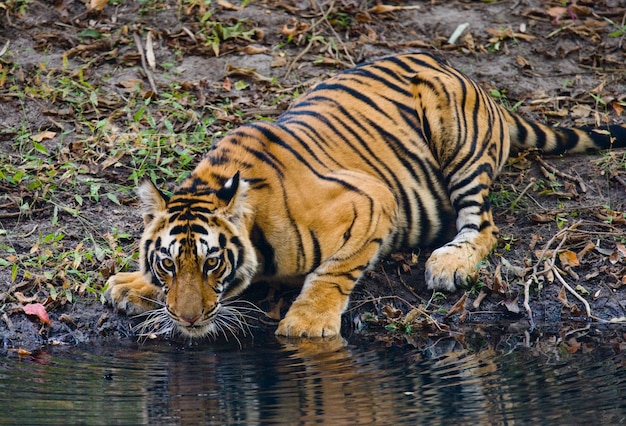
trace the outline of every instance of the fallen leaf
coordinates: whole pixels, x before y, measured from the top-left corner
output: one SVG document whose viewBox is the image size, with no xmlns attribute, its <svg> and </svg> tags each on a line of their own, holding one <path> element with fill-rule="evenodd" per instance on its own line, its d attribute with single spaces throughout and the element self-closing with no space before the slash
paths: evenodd
<svg viewBox="0 0 626 426">
<path fill-rule="evenodd" d="M 580 341 L 579 343 L 575 338 L 570 338 L 568 341 L 563 343 L 563 345 L 567 351 L 567 352 L 571 354 L 575 353 L 580 349 L 581 345 Z"/>
<path fill-rule="evenodd" d="M 249 55 L 253 55 L 257 54 L 266 53 L 268 50 L 268 48 L 263 46 L 249 45 L 248 45 L 238 50 L 239 51 Z"/>
<path fill-rule="evenodd" d="M 592 112 L 592 108 L 588 105 L 584 104 L 580 104 L 575 106 L 571 108 L 571 117 L 575 119 L 578 118 L 586 118 L 590 116 Z"/>
<path fill-rule="evenodd" d="M 462 321 L 465 319 L 466 313 L 465 305 L 467 298 L 467 293 L 465 293 L 454 305 L 448 312 L 445 316 L 445 318 L 447 318 L 455 314 L 459 313 L 461 314 L 459 319 Z"/>
<path fill-rule="evenodd" d="M 557 18 L 559 17 L 567 14 L 567 8 L 563 7 L 552 7 L 548 9 L 547 8 L 546 12 L 550 17 Z"/>
<path fill-rule="evenodd" d="M 152 37 L 152 32 L 148 31 L 146 38 L 146 51 L 145 53 L 148 64 L 152 70 L 152 71 L 156 71 L 156 62 Z"/>
<path fill-rule="evenodd" d="M 518 296 L 516 295 L 515 297 L 511 298 L 505 298 L 502 302 L 502 304 L 506 307 L 508 311 L 515 314 L 519 314 L 520 310 L 518 302 Z"/>
<path fill-rule="evenodd" d="M 31 139 L 36 142 L 42 142 L 42 141 L 47 139 L 51 139 L 55 137 L 57 133 L 52 131 L 44 131 L 32 136 L 31 135 Z"/>
<path fill-rule="evenodd" d="M 508 286 L 507 282 L 502 279 L 501 270 L 501 262 L 496 267 L 493 278 L 493 288 L 492 290 L 496 293 L 505 294 L 508 290 Z"/>
<path fill-rule="evenodd" d="M 548 223 L 554 221 L 556 215 L 552 214 L 542 214 L 534 213 L 530 215 L 530 220 L 535 223 Z"/>
<path fill-rule="evenodd" d="M 609 260 L 611 264 L 617 264 L 619 261 L 621 257 L 618 251 L 613 251 L 609 257 Z"/>
<path fill-rule="evenodd" d="M 92 10 L 99 11 L 103 10 L 106 5 L 107 5 L 109 0 L 91 0 L 90 3 L 90 7 L 88 7 Z"/>
<path fill-rule="evenodd" d="M 31 296 L 32 297 L 27 297 L 21 292 L 17 291 L 13 293 L 13 295 L 17 300 L 20 303 L 24 304 L 31 303 L 37 300 L 37 295 Z"/>
<path fill-rule="evenodd" d="M 17 352 L 19 357 L 28 356 L 32 354 L 33 353 L 27 350 L 22 348 L 18 348 Z"/>
<path fill-rule="evenodd" d="M 566 290 L 564 286 L 562 286 L 557 297 L 558 300 L 562 303 L 565 308 L 569 308 L 570 306 L 569 302 L 567 298 L 567 294 Z"/>
<path fill-rule="evenodd" d="M 35 316 L 44 324 L 50 325 L 51 322 L 44 306 L 40 303 L 29 303 L 31 304 L 23 305 L 23 309 L 26 314 Z"/>
<path fill-rule="evenodd" d="M 226 10 L 236 11 L 240 11 L 244 8 L 235 5 L 225 0 L 217 0 L 217 4 Z"/>
<path fill-rule="evenodd" d="M 581 265 L 575 252 L 573 252 L 569 250 L 565 250 L 559 253 L 559 259 L 564 267 L 573 267 Z"/>
<path fill-rule="evenodd" d="M 579 260 L 583 258 L 589 252 L 594 250 L 596 246 L 595 245 L 593 242 L 590 242 L 586 244 L 586 245 L 577 255 L 577 257 Z"/>
<path fill-rule="evenodd" d="M 399 320 L 402 315 L 402 311 L 390 305 L 387 305 L 383 306 L 382 311 L 386 318 L 390 320 Z"/>
<path fill-rule="evenodd" d="M 292 26 L 293 27 L 288 27 L 287 24 L 284 25 L 281 31 L 283 35 L 291 37 L 294 37 L 307 31 L 309 27 L 310 26 L 306 23 L 301 23 L 299 22 Z"/>
<path fill-rule="evenodd" d="M 577 292 L 583 295 L 588 295 L 590 294 L 588 290 L 586 288 L 579 284 L 575 288 Z"/>
</svg>

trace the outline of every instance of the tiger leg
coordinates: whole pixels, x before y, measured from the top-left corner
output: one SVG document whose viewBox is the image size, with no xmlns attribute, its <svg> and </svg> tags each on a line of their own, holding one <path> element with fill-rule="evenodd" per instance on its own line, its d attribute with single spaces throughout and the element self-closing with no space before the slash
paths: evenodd
<svg viewBox="0 0 626 426">
<path fill-rule="evenodd" d="M 335 226 L 329 227 L 327 235 L 319 236 L 320 241 L 332 242 L 337 248 L 331 253 L 323 253 L 323 260 L 315 270 L 307 275 L 301 292 L 288 311 L 276 330 L 276 335 L 300 337 L 326 337 L 340 334 L 341 322 L 341 315 L 347 306 L 351 292 L 359 278 L 377 259 L 379 255 L 387 250 L 386 246 L 394 229 L 397 207 L 394 196 L 387 187 L 380 182 L 362 173 L 345 171 L 333 175 L 355 187 L 360 191 L 343 189 L 344 195 L 334 198 L 326 210 L 330 212 L 343 212 L 343 220 Z"/>
<path fill-rule="evenodd" d="M 426 263 L 426 281 L 429 288 L 437 290 L 454 291 L 457 286 L 465 284 L 467 276 L 471 274 L 482 259 L 491 252 L 497 241 L 498 229 L 494 223 L 489 200 L 489 188 L 493 179 L 492 167 L 485 167 L 483 171 L 472 179 L 467 178 L 474 175 L 476 170 L 455 176 L 451 179 L 450 190 L 452 204 L 457 211 L 457 235 L 452 241 L 434 251 Z"/>
<path fill-rule="evenodd" d="M 125 272 L 119 273 L 110 277 L 107 283 L 107 289 L 105 293 L 105 298 L 110 301 L 113 306 L 129 315 L 136 315 L 156 308 L 161 305 L 164 298 L 164 294 L 161 288 L 154 285 L 146 280 L 146 275 L 140 270 L 135 272 Z"/>
</svg>

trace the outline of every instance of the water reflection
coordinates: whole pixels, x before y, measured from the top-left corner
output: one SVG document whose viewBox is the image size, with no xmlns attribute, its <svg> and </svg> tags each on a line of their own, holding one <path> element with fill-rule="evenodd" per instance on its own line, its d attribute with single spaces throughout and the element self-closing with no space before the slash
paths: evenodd
<svg viewBox="0 0 626 426">
<path fill-rule="evenodd" d="M 360 339 L 346 344 L 341 340 L 314 343 L 271 339 L 244 347 L 206 344 L 190 347 L 160 342 L 84 350 L 55 348 L 20 360 L 13 354 L 0 360 L 0 423 L 38 424 L 43 423 L 130 424 L 392 424 L 441 423 L 453 421 L 457 424 L 578 424 L 588 421 L 598 424 L 613 424 L 624 420 L 626 412 L 626 378 L 623 355 L 608 346 L 577 354 L 559 353 L 559 348 L 536 347 L 505 352 L 483 342 L 478 348 L 453 338 L 438 341 L 422 350 Z"/>
</svg>

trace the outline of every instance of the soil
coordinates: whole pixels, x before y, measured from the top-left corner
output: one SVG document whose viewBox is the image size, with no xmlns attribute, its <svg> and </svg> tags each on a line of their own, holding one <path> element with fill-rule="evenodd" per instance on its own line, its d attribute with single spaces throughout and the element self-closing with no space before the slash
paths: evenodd
<svg viewBox="0 0 626 426">
<path fill-rule="evenodd" d="M 26 167 L 21 144 L 25 135 L 41 135 L 41 153 L 54 157 L 60 174 L 54 176 L 54 186 L 68 185 L 69 189 L 46 201 L 46 187 L 33 188 L 0 175 L 0 332 L 4 351 L 33 349 L 46 344 L 105 343 L 134 338 L 130 319 L 101 302 L 100 293 L 109 275 L 120 265 L 119 256 L 108 252 L 79 266 L 96 277 L 88 285 L 69 288 L 71 297 L 60 295 L 69 284 L 62 284 L 72 250 L 88 236 L 132 254 L 143 228 L 134 196 L 125 189 L 133 185 L 130 170 L 136 166 L 131 155 L 107 156 L 115 151 L 103 141 L 101 151 L 88 150 L 100 136 L 98 124 L 105 121 L 120 134 L 137 132 L 125 108 L 132 100 L 131 86 L 140 84 L 142 97 L 170 108 L 176 102 L 185 117 L 173 123 L 176 132 L 212 114 L 206 145 L 197 147 L 197 157 L 225 130 L 260 116 L 273 117 L 288 107 L 295 95 L 324 78 L 357 63 L 384 55 L 419 50 L 436 53 L 489 89 L 509 107 L 532 119 L 566 126 L 622 123 L 626 94 L 626 0 L 577 1 L 573 6 L 559 1 L 368 1 L 364 0 L 212 2 L 163 0 L 110 2 L 100 11 L 75 0 L 19 2 L 0 2 L 0 157 L 3 162 Z M 617 150 L 597 155 L 545 158 L 529 152 L 513 158 L 493 187 L 494 214 L 501 233 L 500 243 L 469 285 L 453 294 L 433 294 L 424 287 L 424 264 L 429 252 L 413 250 L 395 254 L 384 260 L 361 281 L 344 316 L 344 335 L 367 335 L 383 341 L 421 344 L 423 336 L 460 336 L 467 330 L 499 329 L 508 333 L 537 336 L 537 329 L 565 337 L 570 329 L 595 327 L 613 320 L 612 339 L 626 315 L 626 222 L 626 152 Z M 283 313 L 296 292 L 262 284 L 243 295 L 265 310 Z M 41 237 L 62 231 L 64 252 L 54 245 L 58 268 L 17 261 L 41 249 Z M 232 28 L 239 20 L 247 34 L 212 43 L 202 25 L 208 19 Z M 24 313 L 23 305 L 39 302 L 45 305 L 51 324 Z M 82 163 L 83 176 L 62 176 L 67 157 Z M 92 87 L 96 98 L 73 99 L 73 86 Z M 253 332 L 272 334 L 276 321 L 262 317 Z M 89 178 L 100 178 L 102 198 L 89 197 Z M 177 87 L 194 96 L 164 99 Z M 449 38 L 461 24 L 470 24 L 452 44 Z M 152 177 L 172 182 L 164 167 Z M 70 206 L 81 211 L 79 216 L 57 206 Z M 42 93 L 51 86 L 62 88 L 58 93 Z M 153 46 L 154 68 L 150 59 L 148 46 Z M 164 130 L 165 120 L 151 124 Z M 81 120 L 92 123 L 91 134 Z M 529 302 L 523 306 L 526 288 Z"/>
</svg>

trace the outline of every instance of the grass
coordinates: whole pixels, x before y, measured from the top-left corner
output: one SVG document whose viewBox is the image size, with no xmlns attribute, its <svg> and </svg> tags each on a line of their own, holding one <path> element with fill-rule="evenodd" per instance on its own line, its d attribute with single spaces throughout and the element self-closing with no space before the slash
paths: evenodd
<svg viewBox="0 0 626 426">
<path fill-rule="evenodd" d="M 100 218 L 102 209 L 124 211 L 126 205 L 135 203 L 134 189 L 144 179 L 171 184 L 180 183 L 221 133 L 241 123 L 239 105 L 212 88 L 190 84 L 179 79 L 171 62 L 160 64 L 170 83 L 159 83 L 159 95 L 152 94 L 145 80 L 118 81 L 114 91 L 110 82 L 116 70 L 102 71 L 100 67 L 102 53 L 97 51 L 92 55 L 45 60 L 26 70 L 20 63 L 20 54 L 9 45 L 0 58 L 0 94 L 8 93 L 21 105 L 22 115 L 0 134 L 0 204 L 7 212 L 0 220 L 0 268 L 9 278 L 11 287 L 27 286 L 33 294 L 43 294 L 52 299 L 72 302 L 79 296 L 90 294 L 99 297 L 108 276 L 133 264 L 137 255 L 135 245 L 141 230 L 139 215 L 112 227 Z M 252 41 L 256 32 L 244 20 L 220 21 L 213 19 L 211 1 L 179 3 L 179 13 L 192 17 L 196 39 L 219 56 L 224 42 Z M 25 1 L 0 2 L 0 8 L 15 14 L 26 13 L 30 3 Z M 140 13 L 157 13 L 168 6 L 168 2 L 141 0 Z M 86 29 L 77 34 L 81 43 L 88 44 L 105 36 L 94 29 Z M 115 49 L 124 48 L 134 42 L 117 31 Z M 32 116 L 32 106 L 46 107 L 48 120 Z M 245 80 L 234 80 L 234 89 L 239 91 L 249 88 Z M 20 225 L 37 223 L 28 230 Z"/>
</svg>

